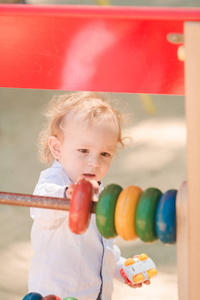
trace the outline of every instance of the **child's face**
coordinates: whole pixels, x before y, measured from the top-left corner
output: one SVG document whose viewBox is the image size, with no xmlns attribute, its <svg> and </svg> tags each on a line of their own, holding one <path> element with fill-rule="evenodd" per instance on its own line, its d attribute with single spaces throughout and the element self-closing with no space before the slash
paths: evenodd
<svg viewBox="0 0 200 300">
<path fill-rule="evenodd" d="M 116 150 L 117 140 L 117 130 L 116 133 L 113 129 L 106 127 L 103 123 L 91 126 L 87 126 L 76 117 L 72 118 L 64 123 L 64 140 L 60 143 L 59 148 L 59 155 L 58 160 L 61 164 L 68 176 L 72 182 L 76 182 L 78 177 L 83 174 L 88 180 L 94 180 L 99 181 L 105 176 L 108 171 L 114 154 Z"/>
</svg>

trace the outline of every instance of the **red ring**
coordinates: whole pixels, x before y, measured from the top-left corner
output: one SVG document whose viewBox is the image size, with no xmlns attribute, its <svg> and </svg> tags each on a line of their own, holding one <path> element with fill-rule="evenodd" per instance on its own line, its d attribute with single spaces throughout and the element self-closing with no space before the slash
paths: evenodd
<svg viewBox="0 0 200 300">
<path fill-rule="evenodd" d="M 83 234 L 87 229 L 89 225 L 91 214 L 91 206 L 93 194 L 93 189 L 92 184 L 88 181 L 84 179 L 81 179 L 75 186 L 74 190 L 70 204 L 69 213 L 69 227 L 72 232 L 76 234 Z"/>
</svg>

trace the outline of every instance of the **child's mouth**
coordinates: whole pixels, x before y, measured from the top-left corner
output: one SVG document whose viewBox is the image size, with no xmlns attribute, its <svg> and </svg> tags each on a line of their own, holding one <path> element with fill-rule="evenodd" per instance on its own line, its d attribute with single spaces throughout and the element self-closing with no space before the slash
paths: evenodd
<svg viewBox="0 0 200 300">
<path fill-rule="evenodd" d="M 97 175 L 90 173 L 85 173 L 83 174 L 85 177 L 92 178 L 93 178 Z"/>
</svg>

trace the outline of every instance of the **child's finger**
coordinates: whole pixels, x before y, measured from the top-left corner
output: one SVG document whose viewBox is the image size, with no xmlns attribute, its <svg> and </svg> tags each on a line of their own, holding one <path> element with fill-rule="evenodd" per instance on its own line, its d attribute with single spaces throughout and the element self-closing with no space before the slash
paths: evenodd
<svg viewBox="0 0 200 300">
<path fill-rule="evenodd" d="M 78 175 L 77 182 L 78 182 L 83 179 L 86 179 L 87 180 L 84 175 L 80 175 L 79 177 Z"/>
<path fill-rule="evenodd" d="M 94 195 L 92 200 L 95 202 L 98 202 L 98 198 L 95 196 Z"/>
<path fill-rule="evenodd" d="M 65 193 L 65 197 L 68 199 L 71 199 L 71 195 L 69 191 L 68 192 L 68 188 Z"/>
<path fill-rule="evenodd" d="M 127 283 L 129 287 L 136 288 L 141 288 L 142 287 L 142 283 L 136 284 L 131 283 Z"/>
<path fill-rule="evenodd" d="M 66 198 L 69 199 L 71 199 L 71 197 L 73 193 L 75 185 L 74 183 L 71 183 L 68 187 L 65 193 L 66 194 Z"/>
<path fill-rule="evenodd" d="M 73 184 L 72 182 L 68 187 L 68 191 L 69 193 L 73 193 L 75 186 L 74 182 Z"/>
<path fill-rule="evenodd" d="M 94 190 L 94 194 L 98 194 L 99 189 L 99 185 L 97 181 L 93 180 L 90 181 L 92 185 Z"/>
</svg>

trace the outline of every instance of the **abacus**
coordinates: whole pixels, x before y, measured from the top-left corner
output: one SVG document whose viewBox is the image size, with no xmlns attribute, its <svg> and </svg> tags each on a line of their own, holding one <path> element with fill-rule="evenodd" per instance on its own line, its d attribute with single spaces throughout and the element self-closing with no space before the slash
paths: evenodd
<svg viewBox="0 0 200 300">
<path fill-rule="evenodd" d="M 200 93 L 199 89 L 200 67 L 200 8 L 173 8 L 123 7 L 51 6 L 7 5 L 0 5 L 1 10 L 0 17 L 0 54 L 1 58 L 0 77 L 0 87 L 50 89 L 55 89 L 72 91 L 85 90 L 112 92 L 140 93 L 186 95 L 187 137 L 187 172 L 188 192 L 184 183 L 181 188 L 176 199 L 177 227 L 177 241 L 179 289 L 179 300 L 195 300 L 199 298 L 200 288 L 198 280 L 199 274 L 199 267 L 196 261 L 200 251 L 200 240 L 199 236 L 200 220 L 200 204 L 199 200 L 200 190 L 199 180 L 200 176 L 200 142 L 199 138 L 200 126 Z M 6 194 L 1 193 L 2 203 L 12 204 L 17 197 L 19 205 L 24 205 L 25 198 L 31 206 L 48 207 L 50 202 L 55 209 L 65 209 L 69 205 L 62 199 L 57 199 L 56 205 L 50 200 L 35 196 Z M 86 47 L 72 48 L 78 45 L 83 45 L 83 35 L 86 41 Z M 93 47 L 87 47 L 88 40 Z M 99 48 L 99 41 L 101 41 L 101 48 Z"/>
<path fill-rule="evenodd" d="M 0 192 L 0 204 L 33 207 L 55 209 L 69 211 L 69 227 L 74 234 L 82 234 L 88 229 L 91 213 L 96 213 L 96 219 L 97 227 L 101 235 L 106 238 L 115 238 L 118 234 L 125 240 L 133 240 L 138 237 L 145 242 L 153 242 L 159 238 L 163 243 L 172 244 L 176 242 L 176 198 L 177 190 L 169 190 L 163 194 L 159 189 L 151 188 L 143 191 L 138 187 L 133 185 L 129 186 L 124 189 L 120 186 L 116 184 L 110 184 L 101 192 L 98 202 L 93 202 L 92 199 L 93 192 L 92 185 L 89 181 L 82 179 L 76 185 L 72 196 L 71 203 L 68 199 L 62 198 L 40 197 L 36 196 L 5 193 Z"/>
<path fill-rule="evenodd" d="M 151 188 L 143 191 L 137 186 L 129 186 L 124 189 L 120 186 L 116 184 L 110 184 L 102 191 L 97 202 L 95 211 L 96 213 L 96 221 L 99 232 L 106 238 L 114 238 L 118 235 L 122 237 L 125 240 L 133 240 L 138 237 L 145 242 L 153 242 L 159 238 L 163 243 L 172 244 L 176 242 L 176 200 L 177 190 L 169 190 L 163 194 L 159 189 Z M 69 223 L 71 231 L 77 234 L 84 233 L 89 224 L 90 216 L 90 212 L 87 206 L 92 207 L 87 203 L 92 203 L 91 194 L 92 185 L 87 181 L 83 179 L 76 186 L 73 194 L 69 210 Z M 87 205 L 84 207 L 84 202 Z M 91 187 L 88 189 L 89 184 Z"/>
</svg>

